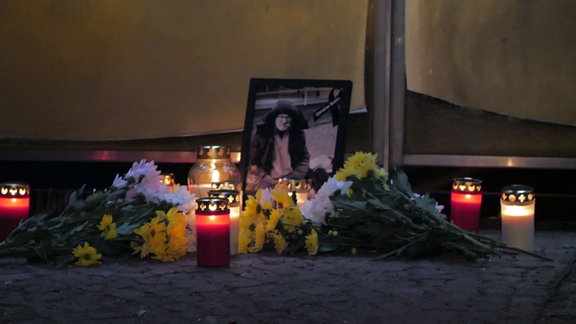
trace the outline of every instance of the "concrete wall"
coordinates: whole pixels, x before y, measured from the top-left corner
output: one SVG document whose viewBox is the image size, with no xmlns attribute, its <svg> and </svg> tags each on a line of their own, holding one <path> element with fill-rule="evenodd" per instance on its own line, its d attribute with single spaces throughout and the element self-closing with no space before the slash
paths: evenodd
<svg viewBox="0 0 576 324">
<path fill-rule="evenodd" d="M 39 0 L 26 1 L 0 0 L 0 137 L 102 140 L 194 135 L 220 131 L 240 130 L 243 126 L 250 78 L 342 79 L 354 81 L 353 109 L 364 108 L 363 87 L 367 0 Z"/>
<path fill-rule="evenodd" d="M 487 110 L 514 116 L 576 125 L 576 1 L 572 0 L 406 0 L 406 32 L 407 86 L 410 90 L 442 99 L 459 105 Z"/>
</svg>

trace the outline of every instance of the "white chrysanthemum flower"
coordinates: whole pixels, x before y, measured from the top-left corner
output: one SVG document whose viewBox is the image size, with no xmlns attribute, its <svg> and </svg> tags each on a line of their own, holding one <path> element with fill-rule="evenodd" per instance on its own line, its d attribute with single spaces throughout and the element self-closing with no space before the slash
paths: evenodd
<svg viewBox="0 0 576 324">
<path fill-rule="evenodd" d="M 133 201 L 139 194 L 143 195 L 147 202 L 153 202 L 157 203 L 165 201 L 181 208 L 193 208 L 194 196 L 189 192 L 185 186 L 176 186 L 173 190 L 161 181 L 161 173 L 153 161 L 148 162 L 142 160 L 139 162 L 134 162 L 131 168 L 124 177 L 116 176 L 113 186 L 122 187 L 126 186 L 128 183 L 127 179 L 133 178 L 136 182 L 129 189 L 126 194 L 125 201 Z"/>
<path fill-rule="evenodd" d="M 194 196 L 189 192 L 185 186 L 175 186 L 173 191 L 168 192 L 163 195 L 162 200 L 166 201 L 181 208 L 193 208 Z M 168 186 L 163 185 L 166 187 Z"/>
<path fill-rule="evenodd" d="M 351 187 L 353 181 L 343 181 L 343 182 L 336 180 L 333 176 L 326 181 L 318 191 L 313 199 L 306 201 L 301 208 L 301 212 L 305 218 L 316 224 L 326 224 L 325 221 L 326 216 L 334 214 L 334 207 L 330 199 L 333 194 L 338 191 L 345 192 Z"/>
<path fill-rule="evenodd" d="M 117 174 L 112 184 L 113 187 L 119 188 L 123 188 L 127 185 L 127 181 L 122 177 Z"/>
<path fill-rule="evenodd" d="M 441 214 L 444 208 L 444 205 L 439 205 L 437 201 L 436 202 L 435 208 L 437 213 L 440 214 Z M 423 196 L 417 193 L 414 193 L 414 196 L 417 198 L 419 198 Z"/>
<path fill-rule="evenodd" d="M 139 162 L 134 162 L 130 170 L 126 173 L 125 178 L 129 178 L 131 177 L 138 180 L 142 174 L 145 177 L 156 178 L 160 178 L 160 171 L 156 171 L 157 167 L 154 163 L 154 161 L 146 162 L 146 160 L 142 160 Z"/>
</svg>

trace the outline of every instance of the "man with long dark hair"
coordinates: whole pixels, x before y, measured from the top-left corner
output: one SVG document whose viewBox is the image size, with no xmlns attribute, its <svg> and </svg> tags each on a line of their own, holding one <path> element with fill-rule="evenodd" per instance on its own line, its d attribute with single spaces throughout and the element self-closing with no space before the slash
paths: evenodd
<svg viewBox="0 0 576 324">
<path fill-rule="evenodd" d="M 247 191 L 255 191 L 259 189 L 274 187 L 280 178 L 304 179 L 309 169 L 310 154 L 307 149 L 304 130 L 309 126 L 302 113 L 296 109 L 290 100 L 279 100 L 273 110 L 266 116 L 263 124 L 257 127 L 256 133 L 252 139 L 249 160 L 247 186 Z"/>
</svg>

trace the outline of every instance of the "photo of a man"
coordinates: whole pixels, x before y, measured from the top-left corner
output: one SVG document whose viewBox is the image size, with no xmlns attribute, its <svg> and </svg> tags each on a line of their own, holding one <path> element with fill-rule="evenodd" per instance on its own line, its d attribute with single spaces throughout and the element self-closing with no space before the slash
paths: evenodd
<svg viewBox="0 0 576 324">
<path fill-rule="evenodd" d="M 304 129 L 308 129 L 308 124 L 301 112 L 295 109 L 293 103 L 288 100 L 278 100 L 274 109 L 267 114 L 263 124 L 258 126 L 255 134 L 252 139 L 249 160 L 249 175 L 248 183 L 250 190 L 255 190 L 273 187 L 280 178 L 304 179 L 309 170 L 310 155 L 308 151 Z"/>
<path fill-rule="evenodd" d="M 243 190 L 246 195 L 256 194 L 257 190 L 276 187 L 280 180 L 304 180 L 309 194 L 313 194 L 326 180 L 335 168 L 343 163 L 344 149 L 343 143 L 346 118 L 348 112 L 351 89 L 350 81 L 321 80 L 251 79 L 242 149 Z"/>
</svg>

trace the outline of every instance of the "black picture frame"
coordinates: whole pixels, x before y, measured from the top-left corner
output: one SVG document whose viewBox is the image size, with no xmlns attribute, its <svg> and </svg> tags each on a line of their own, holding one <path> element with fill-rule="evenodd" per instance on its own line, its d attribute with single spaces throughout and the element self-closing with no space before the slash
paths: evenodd
<svg viewBox="0 0 576 324">
<path fill-rule="evenodd" d="M 272 188 L 271 183 L 277 178 L 269 177 L 264 181 L 262 177 L 269 175 L 262 166 L 263 155 L 259 155 L 262 141 L 272 141 L 263 139 L 262 133 L 271 134 L 264 131 L 270 123 L 265 126 L 266 118 L 281 101 L 281 105 L 290 102 L 304 121 L 299 117 L 292 118 L 292 127 L 304 126 L 305 147 L 309 154 L 309 169 L 304 176 L 288 177 L 306 179 L 311 188 L 316 190 L 337 170 L 343 165 L 345 152 L 345 141 L 347 117 L 349 112 L 352 89 L 352 82 L 348 80 L 286 79 L 252 78 L 250 82 L 242 143 L 240 170 L 242 174 L 244 195 L 250 195 L 265 187 Z M 296 148 L 290 148 L 289 153 L 295 151 L 299 154 L 291 154 L 299 157 L 301 152 Z M 293 139 L 292 143 L 297 143 L 299 139 Z M 292 157 L 290 164 L 295 164 Z"/>
</svg>

